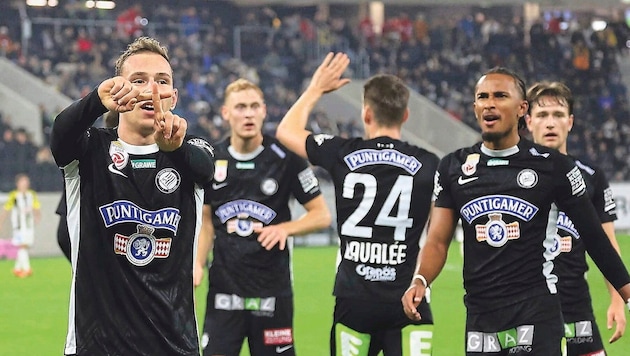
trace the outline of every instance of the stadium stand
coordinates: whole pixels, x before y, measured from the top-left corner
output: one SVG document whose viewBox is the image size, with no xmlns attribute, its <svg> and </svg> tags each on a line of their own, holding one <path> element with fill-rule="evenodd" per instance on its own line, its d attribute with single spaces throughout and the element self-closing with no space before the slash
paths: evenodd
<svg viewBox="0 0 630 356">
<path fill-rule="evenodd" d="M 436 6 L 391 7 L 380 30 L 350 6 L 328 6 L 326 12 L 316 6 L 265 6 L 240 8 L 228 1 L 211 2 L 211 6 L 195 6 L 189 1 L 175 10 L 164 5 L 119 7 L 112 11 L 97 11 L 80 6 L 18 9 L 2 2 L 0 9 L 4 15 L 0 23 L 0 56 L 31 73 L 70 100 L 80 98 L 109 74 L 113 59 L 130 38 L 144 34 L 156 37 L 169 46 L 181 96 L 176 112 L 189 120 L 190 131 L 216 141 L 225 135 L 226 127 L 219 114 L 223 87 L 239 76 L 260 83 L 266 95 L 268 109 L 267 132 L 273 132 L 276 124 L 301 91 L 304 79 L 308 77 L 323 54 L 329 51 L 344 51 L 350 54 L 353 64 L 349 75 L 359 79 L 381 72 L 397 74 L 418 93 L 439 106 L 452 117 L 476 129 L 471 103 L 475 77 L 492 66 L 501 65 L 517 70 L 530 82 L 543 79 L 565 81 L 577 96 L 575 129 L 570 145 L 572 153 L 598 162 L 612 181 L 630 180 L 630 126 L 627 88 L 623 83 L 620 62 L 627 60 L 626 42 L 630 37 L 627 25 L 623 21 L 610 22 L 605 30 L 595 31 L 576 14 L 567 19 L 551 14 L 525 30 L 522 17 L 512 8 L 470 8 L 456 12 Z M 16 162 L 11 136 L 23 127 L 12 112 L 1 112 L 0 128 L 4 133 L 0 142 L 0 162 L 3 166 L 1 182 L 23 169 L 36 176 L 40 168 L 50 171 L 49 164 L 36 164 L 35 153 L 23 154 L 24 162 Z M 329 132 L 349 136 L 361 133 L 358 117 L 336 117 L 321 109 L 313 114 L 310 127 L 316 132 Z M 23 150 L 38 152 L 39 163 L 47 161 L 45 150 L 47 131 L 57 108 L 39 109 L 41 132 L 26 132 L 39 147 Z M 59 185 L 35 181 L 36 190 L 57 190 Z M 24 18 L 28 18 L 30 38 L 24 36 Z M 8 189 L 0 184 L 0 191 Z"/>
</svg>

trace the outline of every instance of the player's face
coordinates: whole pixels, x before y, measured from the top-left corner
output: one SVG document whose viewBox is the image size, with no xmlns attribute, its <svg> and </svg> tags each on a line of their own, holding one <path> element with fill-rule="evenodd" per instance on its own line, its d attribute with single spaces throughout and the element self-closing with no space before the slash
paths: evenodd
<svg viewBox="0 0 630 356">
<path fill-rule="evenodd" d="M 240 90 L 242 91 L 231 92 L 225 100 L 225 104 L 222 108 L 222 116 L 230 125 L 233 136 L 237 136 L 243 139 L 248 139 L 262 135 L 262 128 L 263 122 L 266 116 L 266 106 L 260 94 L 254 89 Z"/>
<path fill-rule="evenodd" d="M 156 81 L 160 93 L 170 92 L 172 96 L 161 100 L 161 106 L 163 111 L 168 111 L 173 109 L 177 101 L 177 91 L 173 86 L 172 70 L 170 65 L 167 60 L 158 54 L 149 52 L 145 52 L 129 56 L 121 68 L 121 75 L 129 81 L 143 92 L 152 93 L 152 83 Z M 154 127 L 154 110 L 152 102 L 148 101 L 142 105 L 136 105 L 133 110 L 127 113 L 121 113 L 120 117 L 126 119 L 127 123 L 146 133 L 153 133 Z"/>
<path fill-rule="evenodd" d="M 22 192 L 27 191 L 30 187 L 30 179 L 26 177 L 21 177 L 17 180 L 16 185 L 16 187 L 18 191 Z"/>
<path fill-rule="evenodd" d="M 482 132 L 482 138 L 489 147 L 495 149 L 502 149 L 510 147 L 518 143 L 519 138 L 518 133 L 518 119 L 525 114 L 527 110 L 527 101 L 523 99 L 516 82 L 511 76 L 505 74 L 493 73 L 482 77 L 478 82 L 475 91 L 474 112 Z"/>
<path fill-rule="evenodd" d="M 530 115 L 526 116 L 526 121 L 528 129 L 531 133 L 534 141 L 539 144 L 556 149 L 563 153 L 567 154 L 566 147 L 567 137 L 573 125 L 573 115 L 570 115 L 568 105 L 564 100 L 549 96 L 540 98 L 531 104 Z"/>
</svg>

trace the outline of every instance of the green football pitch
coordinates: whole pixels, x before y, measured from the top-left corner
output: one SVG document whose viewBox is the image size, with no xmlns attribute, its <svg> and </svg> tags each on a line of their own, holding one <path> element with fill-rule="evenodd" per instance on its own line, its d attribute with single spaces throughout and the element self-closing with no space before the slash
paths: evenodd
<svg viewBox="0 0 630 356">
<path fill-rule="evenodd" d="M 34 274 L 25 280 L 14 277 L 11 273 L 13 261 L 0 260 L 0 355 L 31 356 L 62 355 L 67 323 L 68 290 L 71 276 L 68 262 L 62 258 L 33 258 L 32 263 Z M 296 351 L 299 355 L 312 356 L 326 355 L 334 301 L 331 292 L 333 284 L 336 250 L 332 247 L 299 247 L 294 250 L 295 307 L 295 327 Z M 435 323 L 433 356 L 455 356 L 463 354 L 464 334 L 464 319 L 463 292 L 461 276 L 462 261 L 457 243 L 453 243 L 446 266 L 434 284 L 431 297 Z M 606 329 L 605 315 L 609 298 L 599 271 L 593 268 L 589 275 L 596 314 L 604 337 L 608 338 L 612 333 Z M 630 331 L 621 340 L 606 347 L 610 356 L 627 355 L 630 348 Z M 618 237 L 622 251 L 626 251 L 624 259 L 626 265 L 630 266 L 630 236 L 622 235 Z M 204 312 L 206 285 L 197 289 L 198 310 L 200 323 Z M 248 355 L 246 346 L 241 354 Z M 625 315 L 630 319 L 630 314 Z"/>
</svg>

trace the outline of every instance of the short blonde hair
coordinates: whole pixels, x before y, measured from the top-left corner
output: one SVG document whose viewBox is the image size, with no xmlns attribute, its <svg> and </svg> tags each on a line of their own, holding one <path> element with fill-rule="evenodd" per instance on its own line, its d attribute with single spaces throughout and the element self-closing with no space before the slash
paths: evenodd
<svg viewBox="0 0 630 356">
<path fill-rule="evenodd" d="M 257 85 L 252 82 L 242 78 L 239 78 L 228 85 L 225 90 L 224 95 L 224 105 L 231 93 L 233 93 L 251 89 L 256 91 L 261 97 L 264 102 L 264 95 L 262 89 Z"/>
</svg>

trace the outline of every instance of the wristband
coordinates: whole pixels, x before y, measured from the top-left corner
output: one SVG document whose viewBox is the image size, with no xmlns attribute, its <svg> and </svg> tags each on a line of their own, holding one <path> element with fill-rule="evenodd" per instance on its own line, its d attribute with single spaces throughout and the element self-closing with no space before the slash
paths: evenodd
<svg viewBox="0 0 630 356">
<path fill-rule="evenodd" d="M 630 298 L 628 298 L 626 304 L 630 312 Z"/>
<path fill-rule="evenodd" d="M 422 283 L 425 288 L 429 287 L 426 279 L 423 275 L 419 274 L 415 274 L 412 279 L 412 283 L 415 279 L 419 279 Z M 628 302 L 629 307 L 630 309 L 630 298 Z"/>
</svg>

